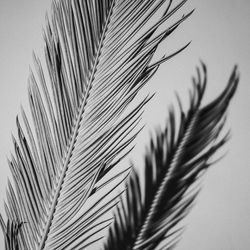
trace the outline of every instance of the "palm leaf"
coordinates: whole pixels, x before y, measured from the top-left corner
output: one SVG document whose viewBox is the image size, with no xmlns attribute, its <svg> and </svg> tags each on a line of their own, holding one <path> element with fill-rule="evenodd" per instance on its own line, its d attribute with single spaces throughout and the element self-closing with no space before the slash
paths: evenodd
<svg viewBox="0 0 250 250">
<path fill-rule="evenodd" d="M 8 162 L 14 179 L 14 187 L 9 183 L 7 193 L 6 213 L 9 220 L 18 224 L 26 222 L 17 236 L 20 249 L 82 249 L 98 239 L 90 237 L 108 225 L 110 221 L 98 222 L 99 217 L 115 206 L 117 196 L 106 200 L 106 196 L 122 181 L 118 177 L 122 177 L 123 171 L 119 170 L 115 177 L 108 176 L 113 167 L 131 150 L 130 144 L 140 129 L 134 130 L 140 119 L 143 107 L 151 97 L 147 97 L 134 108 L 126 109 L 142 87 L 155 73 L 159 65 L 181 51 L 185 46 L 174 53 L 155 61 L 153 57 L 158 47 L 191 13 L 183 16 L 166 27 L 166 22 L 182 7 L 186 0 L 172 7 L 172 1 L 159 0 L 105 0 L 101 1 L 67 0 L 53 2 L 52 17 L 48 22 L 44 33 L 46 68 L 42 68 L 41 63 L 38 58 L 34 56 L 36 72 L 30 75 L 28 92 L 33 125 L 28 119 L 26 114 L 22 108 L 22 123 L 17 117 L 18 139 L 13 138 L 15 153 Z M 112 188 L 102 195 L 102 199 L 94 202 L 90 208 L 86 208 L 86 201 L 112 181 Z M 149 21 L 155 15 L 156 21 L 149 27 Z M 158 16 L 160 9 L 162 15 Z"/>
<path fill-rule="evenodd" d="M 179 97 L 180 111 L 180 119 L 178 124 L 176 115 L 172 108 L 169 112 L 169 119 L 167 125 L 163 131 L 158 131 L 155 141 L 152 139 L 149 148 L 145 157 L 145 173 L 142 185 L 138 172 L 133 171 L 127 183 L 126 196 L 122 201 L 117 211 L 115 221 L 109 232 L 107 241 L 103 248 L 108 250 L 117 249 L 135 250 L 172 249 L 177 242 L 182 230 L 181 223 L 190 210 L 199 191 L 199 179 L 203 172 L 212 164 L 211 159 L 215 152 L 228 140 L 228 133 L 221 135 L 221 131 L 225 122 L 226 110 L 231 99 L 234 94 L 239 80 L 236 68 L 234 70 L 224 91 L 215 99 L 204 107 L 200 107 L 204 94 L 207 80 L 206 73 L 206 68 L 203 64 L 203 78 L 198 68 L 198 78 L 193 80 L 193 89 L 190 93 L 190 103 L 188 111 L 184 113 Z"/>
</svg>

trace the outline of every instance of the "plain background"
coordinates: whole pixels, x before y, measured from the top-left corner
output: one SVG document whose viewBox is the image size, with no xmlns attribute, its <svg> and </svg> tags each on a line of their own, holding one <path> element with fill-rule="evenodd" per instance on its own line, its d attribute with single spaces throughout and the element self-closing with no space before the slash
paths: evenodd
<svg viewBox="0 0 250 250">
<path fill-rule="evenodd" d="M 192 39 L 191 45 L 185 51 L 162 66 L 157 74 L 144 90 L 143 94 L 156 91 L 156 95 L 146 109 L 144 120 L 148 125 L 138 138 L 136 149 L 132 157 L 136 163 L 141 161 L 145 146 L 149 138 L 149 131 L 153 130 L 157 124 L 164 124 L 167 114 L 167 106 L 175 100 L 174 95 L 175 89 L 185 99 L 191 84 L 190 78 L 195 72 L 195 68 L 199 63 L 200 58 L 208 65 L 208 90 L 205 100 L 212 100 L 224 87 L 235 63 L 239 64 L 239 70 L 241 75 L 239 88 L 229 110 L 227 128 L 231 129 L 232 138 L 218 155 L 220 156 L 226 152 L 226 156 L 207 173 L 203 181 L 203 188 L 196 205 L 189 216 L 186 230 L 181 241 L 176 249 L 181 250 L 187 249 L 200 250 L 245 250 L 250 248 L 250 194 L 250 115 L 249 111 L 250 85 L 250 28 L 250 2 L 246 0 L 212 0 L 208 1 L 190 0 L 179 13 L 179 15 L 195 8 L 195 12 L 175 33 L 161 48 L 162 52 L 170 53 Z M 20 110 L 20 103 L 27 107 L 27 82 L 29 71 L 29 67 L 32 63 L 32 49 L 40 56 L 43 50 L 42 27 L 44 27 L 46 10 L 50 10 L 50 0 L 0 0 L 0 115 L 1 119 L 0 128 L 0 163 L 1 167 L 0 184 L 0 210 L 3 214 L 3 202 L 5 198 L 5 188 L 7 184 L 7 179 L 10 175 L 6 159 L 13 150 L 11 133 L 15 134 L 15 118 Z M 0 249 L 4 249 L 2 234 L 0 234 Z"/>
</svg>

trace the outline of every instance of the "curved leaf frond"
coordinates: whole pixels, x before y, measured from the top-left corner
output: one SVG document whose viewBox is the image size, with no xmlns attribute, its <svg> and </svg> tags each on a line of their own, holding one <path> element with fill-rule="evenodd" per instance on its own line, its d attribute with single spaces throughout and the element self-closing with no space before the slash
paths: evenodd
<svg viewBox="0 0 250 250">
<path fill-rule="evenodd" d="M 211 159 L 215 153 L 228 139 L 228 134 L 220 135 L 225 122 L 226 112 L 230 101 L 236 90 L 239 79 L 236 67 L 235 68 L 224 91 L 215 99 L 204 107 L 200 107 L 204 95 L 207 79 L 206 67 L 203 63 L 203 78 L 200 69 L 198 69 L 198 78 L 193 80 L 193 89 L 190 96 L 190 102 L 188 111 L 184 113 L 179 97 L 180 115 L 180 122 L 177 124 L 177 118 L 173 108 L 169 112 L 169 119 L 167 125 L 163 131 L 158 131 L 155 140 L 151 140 L 149 149 L 147 151 L 145 159 L 145 175 L 143 181 L 140 182 L 139 174 L 134 170 L 128 181 L 126 191 L 126 198 L 122 199 L 121 204 L 116 213 L 114 225 L 110 228 L 107 241 L 103 248 L 106 250 L 119 249 L 134 250 L 173 249 L 182 231 L 181 223 L 190 210 L 198 193 L 199 189 L 198 181 L 200 176 L 212 164 Z"/>
<path fill-rule="evenodd" d="M 86 201 L 99 190 L 122 175 L 122 171 L 114 178 L 109 179 L 107 174 L 131 149 L 130 145 L 139 131 L 137 127 L 144 106 L 151 97 L 147 97 L 132 110 L 126 109 L 138 92 L 155 73 L 159 65 L 181 51 L 182 49 L 157 61 L 153 61 L 153 57 L 158 47 L 191 13 L 182 16 L 170 25 L 166 23 L 184 4 L 184 0 L 172 8 L 172 1 L 144 0 L 133 1 L 129 0 L 62 0 L 53 2 L 52 17 L 48 22 L 44 32 L 46 68 L 43 68 L 38 58 L 34 56 L 36 73 L 31 72 L 28 91 L 31 113 L 33 120 L 31 125 L 27 114 L 22 109 L 22 121 L 17 117 L 18 139 L 12 137 L 16 153 L 9 158 L 9 165 L 12 172 L 15 188 L 8 184 L 6 211 L 8 219 L 18 223 L 27 222 L 21 229 L 17 237 L 21 249 L 29 250 L 57 249 L 81 249 L 97 239 L 90 239 L 90 235 L 95 235 L 101 225 L 96 220 L 116 204 L 116 199 L 97 201 L 94 205 L 95 210 L 86 208 L 83 214 L 80 209 L 85 208 Z M 153 16 L 157 18 L 152 25 L 149 21 Z M 163 13 L 159 16 L 161 8 Z"/>
</svg>

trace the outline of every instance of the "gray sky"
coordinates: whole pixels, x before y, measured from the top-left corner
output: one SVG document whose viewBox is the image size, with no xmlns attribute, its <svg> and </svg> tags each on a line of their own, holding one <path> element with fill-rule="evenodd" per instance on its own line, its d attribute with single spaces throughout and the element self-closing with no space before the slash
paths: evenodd
<svg viewBox="0 0 250 250">
<path fill-rule="evenodd" d="M 214 0 L 206 1 L 190 0 L 179 14 L 195 8 L 195 12 L 160 49 L 169 53 L 192 39 L 191 45 L 184 52 L 162 66 L 157 74 L 144 90 L 142 94 L 156 92 L 156 96 L 147 107 L 144 118 L 147 123 L 147 128 L 138 136 L 137 147 L 132 157 L 139 165 L 140 159 L 136 155 L 141 156 L 150 131 L 158 124 L 165 124 L 167 106 L 174 101 L 174 90 L 180 93 L 183 98 L 187 98 L 187 91 L 191 86 L 191 77 L 195 72 L 195 68 L 199 63 L 200 58 L 208 65 L 208 90 L 205 100 L 212 100 L 226 84 L 234 64 L 238 63 L 241 76 L 239 89 L 230 107 L 227 126 L 232 132 L 232 138 L 220 153 L 227 153 L 225 157 L 206 174 L 203 183 L 203 189 L 198 199 L 197 203 L 188 219 L 188 225 L 177 250 L 197 249 L 202 250 L 226 250 L 230 249 L 245 250 L 250 246 L 250 196 L 248 192 L 250 188 L 250 131 L 249 99 L 250 93 L 250 31 L 249 27 L 250 19 L 250 3 L 246 0 Z M 0 162 L 1 166 L 0 185 L 0 211 L 3 212 L 3 201 L 9 173 L 6 158 L 13 149 L 11 137 L 11 133 L 15 134 L 15 118 L 20 109 L 20 104 L 27 105 L 27 82 L 29 67 L 32 63 L 32 50 L 41 56 L 43 50 L 42 29 L 45 23 L 44 19 L 46 11 L 50 9 L 50 0 L 0 0 L 0 114 L 1 120 L 0 139 Z M 0 248 L 3 249 L 3 239 L 0 235 Z"/>
</svg>

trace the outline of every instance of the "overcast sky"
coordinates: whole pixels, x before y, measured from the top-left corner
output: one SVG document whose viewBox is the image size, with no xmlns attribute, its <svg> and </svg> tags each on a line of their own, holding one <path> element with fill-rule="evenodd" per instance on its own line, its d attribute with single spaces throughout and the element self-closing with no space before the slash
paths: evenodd
<svg viewBox="0 0 250 250">
<path fill-rule="evenodd" d="M 164 64 L 154 78 L 145 89 L 143 93 L 156 92 L 156 96 L 147 107 L 144 118 L 147 123 L 147 127 L 139 136 L 135 153 L 131 156 L 135 162 L 140 162 L 140 159 L 136 159 L 137 152 L 143 152 L 149 133 L 158 124 L 165 124 L 167 106 L 174 101 L 174 91 L 179 92 L 184 99 L 191 84 L 191 76 L 195 74 L 195 69 L 201 58 L 208 66 L 208 91 L 205 99 L 208 101 L 215 97 L 225 86 L 234 64 L 238 64 L 241 77 L 239 89 L 229 109 L 227 127 L 231 129 L 232 137 L 222 151 L 226 156 L 207 173 L 203 182 L 203 188 L 196 205 L 188 219 L 187 228 L 176 250 L 226 250 L 230 249 L 245 250 L 250 247 L 250 194 L 250 115 L 249 111 L 250 97 L 250 4 L 249 0 L 212 0 L 208 1 L 190 0 L 179 14 L 185 13 L 194 8 L 195 12 L 164 45 L 161 49 L 170 53 L 192 39 L 191 45 L 181 54 Z M 0 211 L 3 212 L 3 201 L 5 197 L 5 188 L 7 184 L 7 179 L 10 175 L 6 159 L 13 150 L 11 133 L 16 133 L 15 126 L 15 118 L 20 110 L 20 104 L 27 105 L 27 80 L 29 72 L 29 67 L 32 63 L 32 50 L 42 57 L 43 46 L 42 31 L 46 10 L 50 9 L 50 0 L 0 0 L 0 115 L 1 119 L 0 128 L 0 163 L 1 167 L 0 184 Z M 3 249 L 3 239 L 0 235 L 0 248 Z"/>
</svg>

